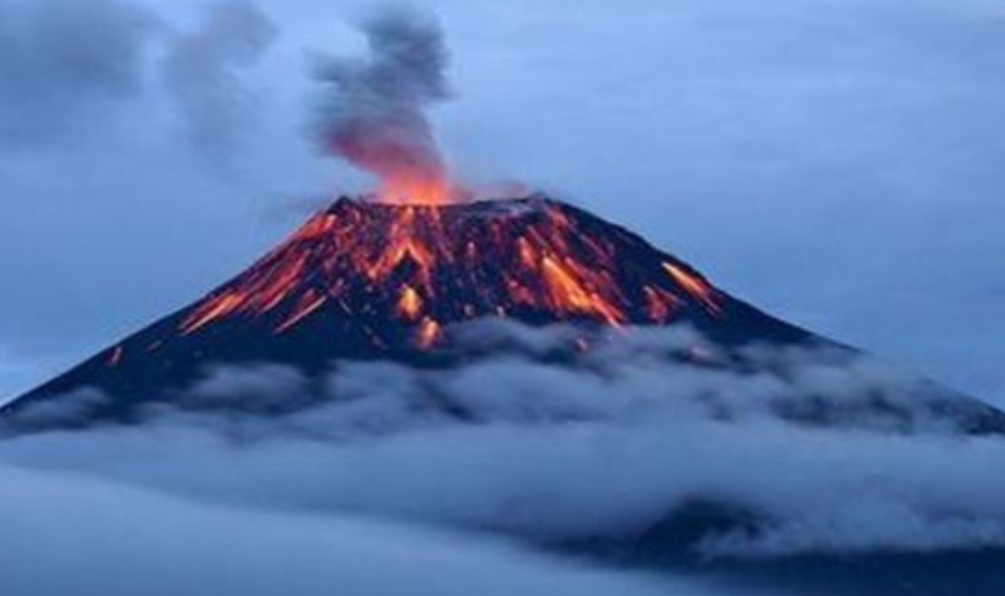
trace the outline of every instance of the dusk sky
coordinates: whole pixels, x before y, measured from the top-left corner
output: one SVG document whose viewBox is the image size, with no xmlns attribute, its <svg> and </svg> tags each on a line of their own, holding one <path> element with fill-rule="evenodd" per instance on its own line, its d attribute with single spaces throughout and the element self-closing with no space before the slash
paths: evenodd
<svg viewBox="0 0 1005 596">
<path fill-rule="evenodd" d="M 1005 406 L 1005 233 L 1005 76 L 1005 6 L 994 0 L 777 0 L 767 3 L 732 0 L 645 0 L 615 3 L 597 0 L 511 0 L 501 3 L 440 0 L 420 3 L 440 20 L 449 40 L 451 99 L 435 107 L 433 118 L 456 177 L 480 188 L 539 188 L 626 226 L 705 272 L 720 287 L 784 319 L 868 350 Z M 370 2 L 294 0 L 269 3 L 126 0 L 0 0 L 0 272 L 4 281 L 0 317 L 0 402 L 196 298 L 244 267 L 334 194 L 368 189 L 368 177 L 316 151 L 311 125 L 322 92 L 310 73 L 321 55 L 358 53 L 364 43 L 354 26 Z"/>
</svg>

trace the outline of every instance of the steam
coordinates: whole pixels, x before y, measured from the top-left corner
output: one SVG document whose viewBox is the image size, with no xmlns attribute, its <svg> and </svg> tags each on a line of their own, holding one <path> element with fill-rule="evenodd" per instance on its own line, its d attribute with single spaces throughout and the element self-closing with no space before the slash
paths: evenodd
<svg viewBox="0 0 1005 596">
<path fill-rule="evenodd" d="M 445 76 L 448 59 L 443 32 L 433 16 L 402 8 L 384 10 L 363 23 L 362 30 L 366 37 L 370 55 L 366 58 L 330 58 L 319 68 L 318 80 L 325 85 L 329 93 L 319 113 L 321 139 L 326 150 L 375 175 L 380 179 L 382 198 L 400 202 L 410 201 L 439 202 L 446 200 L 449 186 L 447 168 L 426 113 L 428 107 L 450 97 Z"/>
</svg>

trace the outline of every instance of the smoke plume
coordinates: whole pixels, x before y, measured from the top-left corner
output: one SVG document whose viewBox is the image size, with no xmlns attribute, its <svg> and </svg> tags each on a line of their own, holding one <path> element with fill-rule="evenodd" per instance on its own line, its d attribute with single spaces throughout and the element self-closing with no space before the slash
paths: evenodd
<svg viewBox="0 0 1005 596">
<path fill-rule="evenodd" d="M 321 138 L 325 150 L 377 176 L 381 182 L 381 199 L 402 202 L 442 202 L 447 199 L 449 185 L 446 165 L 438 146 L 426 113 L 427 107 L 450 97 L 445 75 L 448 59 L 442 29 L 433 17 L 410 10 L 398 8 L 380 12 L 363 23 L 362 31 L 366 36 L 370 55 L 365 58 L 329 58 L 319 67 L 318 80 L 324 84 L 328 93 L 320 111 Z"/>
</svg>

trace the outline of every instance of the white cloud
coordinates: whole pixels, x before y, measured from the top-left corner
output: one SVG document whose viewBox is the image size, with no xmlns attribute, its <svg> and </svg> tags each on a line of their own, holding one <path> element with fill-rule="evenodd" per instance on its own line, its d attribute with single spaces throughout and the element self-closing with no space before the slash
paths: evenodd
<svg viewBox="0 0 1005 596">
<path fill-rule="evenodd" d="M 815 552 L 927 551 L 1005 545 L 1005 482 L 986 472 L 1005 465 L 1005 438 L 967 435 L 975 405 L 871 359 L 830 349 L 742 350 L 748 360 L 737 368 L 671 363 L 701 340 L 694 333 L 672 329 L 613 332 L 611 342 L 596 341 L 577 369 L 541 364 L 512 352 L 468 363 L 460 369 L 421 371 L 390 363 L 340 363 L 331 377 L 327 401 L 280 415 L 154 408 L 143 425 L 27 435 L 0 444 L 0 460 L 27 467 L 73 470 L 216 501 L 290 510 L 362 514 L 458 528 L 492 530 L 533 540 L 623 539 L 655 526 L 678 508 L 698 500 L 747 511 L 759 520 L 756 532 L 708 533 L 699 548 L 708 555 L 755 556 Z M 262 367 L 214 372 L 209 383 L 232 404 L 244 392 L 271 405 L 287 397 L 303 407 L 302 382 L 262 374 Z M 553 347 L 568 339 L 566 332 L 519 330 L 519 340 Z M 737 356 L 702 352 L 703 363 Z"/>
<path fill-rule="evenodd" d="M 58 596 L 99 594 L 110 596 L 206 595 L 239 594 L 251 596 L 278 595 L 412 596 L 425 594 L 440 596 L 543 594 L 587 596 L 631 593 L 643 596 L 683 590 L 693 594 L 713 593 L 695 584 L 601 570 L 523 550 L 479 536 L 458 535 L 324 514 L 296 514 L 203 504 L 62 473 L 38 473 L 0 465 L 0 554 L 4 562 L 0 591 L 6 596 Z"/>
</svg>

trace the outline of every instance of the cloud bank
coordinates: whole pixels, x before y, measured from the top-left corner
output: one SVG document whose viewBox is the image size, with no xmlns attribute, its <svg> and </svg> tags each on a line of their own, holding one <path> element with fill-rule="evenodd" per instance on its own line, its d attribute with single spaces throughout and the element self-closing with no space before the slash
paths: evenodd
<svg viewBox="0 0 1005 596">
<path fill-rule="evenodd" d="M 645 596 L 684 591 L 693 594 L 713 594 L 699 585 L 594 569 L 523 550 L 483 537 L 474 537 L 330 515 L 293 514 L 208 505 L 71 475 L 30 472 L 0 464 L 0 520 L 4 525 L 0 546 L 5 568 L 0 577 L 0 591 L 6 596 L 64 596 L 68 594 L 145 595 L 323 595 L 369 596 L 428 595 L 445 596 L 539 594 L 595 596 L 623 593 Z"/>
<path fill-rule="evenodd" d="M 151 407 L 140 427 L 103 427 L 81 432 L 51 432 L 8 440 L 0 446 L 0 461 L 23 467 L 72 470 L 223 503 L 282 510 L 358 514 L 453 528 L 494 532 L 536 543 L 572 543 L 591 540 L 632 541 L 698 501 L 745 512 L 754 524 L 710 529 L 688 548 L 697 556 L 754 558 L 807 553 L 925 552 L 1005 547 L 1005 484 L 986 472 L 1005 464 L 1005 442 L 1000 435 L 970 435 L 973 404 L 888 365 L 832 348 L 742 349 L 745 361 L 724 368 L 720 362 L 738 355 L 719 352 L 690 330 L 640 331 L 598 343 L 575 368 L 546 362 L 572 339 L 567 330 L 539 331 L 509 327 L 474 334 L 492 347 L 486 356 L 457 369 L 419 371 L 389 362 L 336 363 L 321 403 L 303 396 L 307 382 L 288 369 L 259 367 L 216 369 L 175 407 Z M 285 398 L 299 404 L 282 415 L 260 415 Z M 243 403 L 242 412 L 201 409 Z"/>
</svg>

